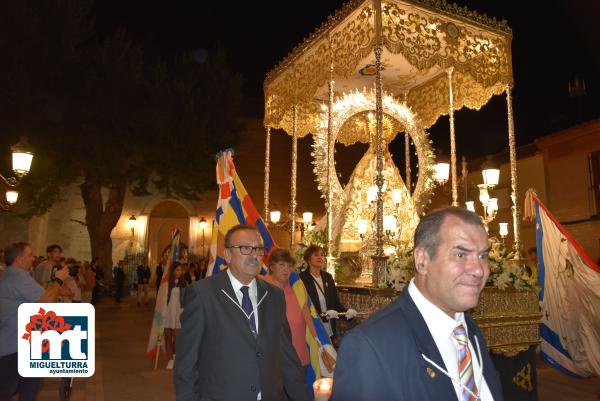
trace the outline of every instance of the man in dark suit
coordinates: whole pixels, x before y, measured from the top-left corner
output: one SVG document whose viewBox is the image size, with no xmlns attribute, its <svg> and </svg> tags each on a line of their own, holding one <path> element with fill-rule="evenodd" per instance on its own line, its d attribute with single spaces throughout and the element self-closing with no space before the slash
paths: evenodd
<svg viewBox="0 0 600 401">
<path fill-rule="evenodd" d="M 461 400 L 503 401 L 498 373 L 493 365 L 481 331 L 465 311 L 475 307 L 489 274 L 488 254 L 489 250 L 487 234 L 478 215 L 461 208 L 451 207 L 431 212 L 421 220 L 415 232 L 414 245 L 415 277 L 396 301 L 344 336 L 338 356 L 334 378 L 333 401 L 406 401 L 411 400 L 420 401 Z"/>
<path fill-rule="evenodd" d="M 182 327 L 177 337 L 177 356 L 175 360 L 174 378 L 177 401 L 217 400 L 240 401 L 282 401 L 286 395 L 292 401 L 307 401 L 312 399 L 303 375 L 298 358 L 291 342 L 291 335 L 287 321 L 284 295 L 282 291 L 257 278 L 261 268 L 261 258 L 264 254 L 263 240 L 254 226 L 239 225 L 232 228 L 225 237 L 225 259 L 229 268 L 215 276 L 195 282 L 186 292 L 186 300 L 181 319 Z"/>
</svg>

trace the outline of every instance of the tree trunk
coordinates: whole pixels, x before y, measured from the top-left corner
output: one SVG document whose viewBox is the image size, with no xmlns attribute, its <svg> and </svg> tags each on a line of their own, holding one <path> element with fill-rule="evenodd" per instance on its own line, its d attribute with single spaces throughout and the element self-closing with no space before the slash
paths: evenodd
<svg viewBox="0 0 600 401">
<path fill-rule="evenodd" d="M 109 193 L 104 205 L 101 191 L 102 185 L 96 180 L 86 177 L 85 181 L 80 187 L 81 193 L 86 210 L 86 221 L 91 247 L 92 258 L 100 257 L 100 265 L 104 271 L 105 280 L 110 280 L 112 267 L 113 263 L 112 258 L 112 245 L 111 232 L 116 225 L 121 215 L 127 186 L 125 180 L 121 180 L 112 184 L 109 188 Z"/>
</svg>

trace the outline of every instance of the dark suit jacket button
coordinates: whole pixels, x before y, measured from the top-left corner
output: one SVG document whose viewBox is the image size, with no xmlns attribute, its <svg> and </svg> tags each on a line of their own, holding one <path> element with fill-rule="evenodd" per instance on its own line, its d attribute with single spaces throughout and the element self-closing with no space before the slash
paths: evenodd
<svg viewBox="0 0 600 401">
<path fill-rule="evenodd" d="M 256 352 L 256 356 L 257 358 L 261 358 L 262 356 L 261 352 Z"/>
<path fill-rule="evenodd" d="M 251 386 L 251 391 L 254 392 L 256 391 L 256 386 L 254 385 Z"/>
</svg>

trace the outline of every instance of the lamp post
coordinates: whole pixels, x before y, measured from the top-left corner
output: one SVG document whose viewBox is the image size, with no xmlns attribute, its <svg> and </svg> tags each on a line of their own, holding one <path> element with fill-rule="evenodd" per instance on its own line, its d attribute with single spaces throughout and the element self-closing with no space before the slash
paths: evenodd
<svg viewBox="0 0 600 401">
<path fill-rule="evenodd" d="M 482 170 L 483 184 L 477 185 L 479 192 L 479 200 L 483 208 L 483 216 L 481 217 L 486 230 L 488 232 L 490 222 L 494 220 L 497 214 L 499 206 L 498 205 L 498 199 L 490 197 L 490 193 L 497 184 L 498 186 L 500 170 L 493 164 L 489 158 L 482 166 Z M 475 208 L 474 201 L 468 201 L 464 203 L 468 210 L 475 212 Z"/>
<path fill-rule="evenodd" d="M 135 216 L 133 215 L 129 218 L 128 223 L 128 227 L 130 228 L 131 232 L 131 236 L 133 240 L 133 238 L 135 234 L 135 229 L 137 220 Z"/>
<path fill-rule="evenodd" d="M 202 248 L 202 259 L 206 258 L 205 257 L 205 250 L 204 252 L 205 244 L 205 231 L 207 227 L 207 222 L 205 218 L 203 217 L 202 217 L 199 223 L 199 228 L 201 229 L 202 233 L 202 240 L 201 244 Z"/>
<path fill-rule="evenodd" d="M 302 239 L 303 239 L 306 233 L 306 231 L 308 231 L 313 219 L 313 213 L 309 211 L 306 211 L 302 213 L 303 218 L 303 228 L 301 233 Z"/>
<path fill-rule="evenodd" d="M 29 145 L 28 145 L 26 137 L 21 137 L 18 143 L 11 147 L 12 159 L 12 168 L 15 175 L 7 178 L 0 174 L 0 177 L 2 181 L 7 188 L 5 195 L 6 204 L 0 200 L 0 207 L 5 210 L 6 210 L 16 203 L 18 199 L 18 193 L 15 189 L 20 183 L 21 178 L 29 173 L 33 157 L 33 153 Z"/>
</svg>

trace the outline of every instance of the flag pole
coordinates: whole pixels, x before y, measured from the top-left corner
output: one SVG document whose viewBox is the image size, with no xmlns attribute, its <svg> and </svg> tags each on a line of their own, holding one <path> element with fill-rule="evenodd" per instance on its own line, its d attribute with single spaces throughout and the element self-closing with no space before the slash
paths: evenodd
<svg viewBox="0 0 600 401">
<path fill-rule="evenodd" d="M 157 368 L 160 350 L 160 343 L 162 335 L 162 333 L 159 333 L 157 337 L 156 350 L 155 360 L 154 363 L 154 370 L 158 369 Z"/>
</svg>

